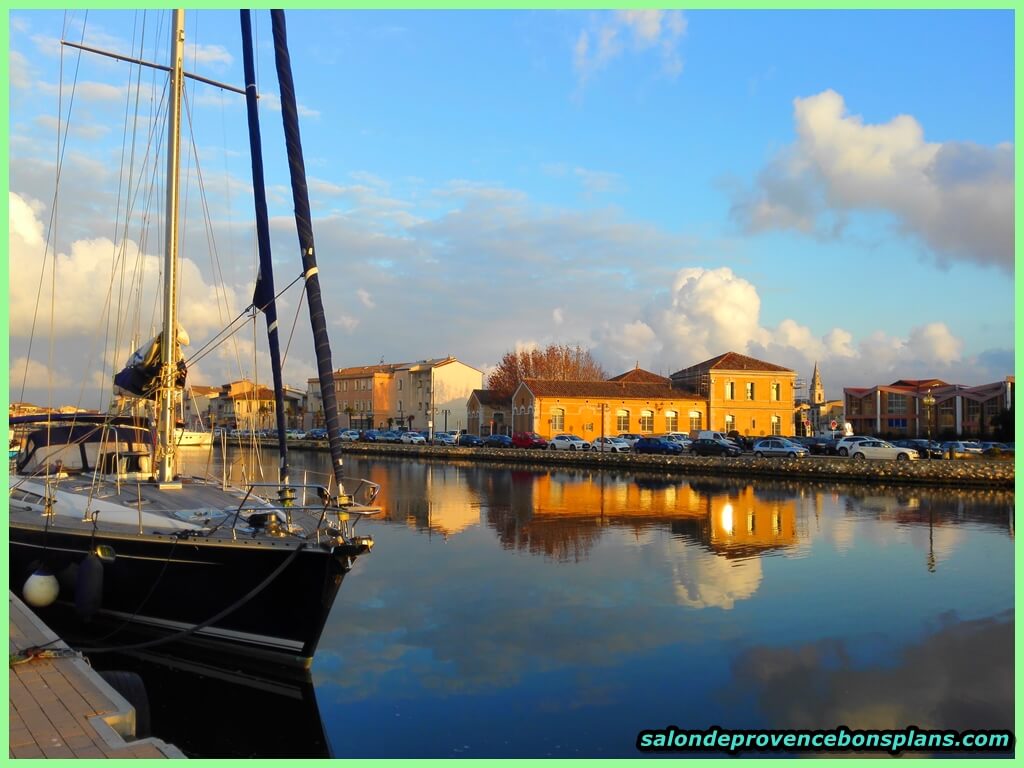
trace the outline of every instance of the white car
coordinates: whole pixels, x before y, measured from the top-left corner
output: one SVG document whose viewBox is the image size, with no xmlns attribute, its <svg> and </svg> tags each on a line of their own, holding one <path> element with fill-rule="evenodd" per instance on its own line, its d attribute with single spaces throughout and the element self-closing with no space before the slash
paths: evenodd
<svg viewBox="0 0 1024 768">
<path fill-rule="evenodd" d="M 549 441 L 550 450 L 587 451 L 591 449 L 591 445 L 580 437 L 572 434 L 558 434 Z"/>
<path fill-rule="evenodd" d="M 631 451 L 632 447 L 628 441 L 622 438 L 616 437 L 599 437 L 594 440 L 591 445 L 593 450 L 600 452 L 623 453 L 627 453 Z"/>
<path fill-rule="evenodd" d="M 876 439 L 866 436 L 849 436 L 841 439 L 836 443 L 835 449 L 839 456 L 847 456 L 852 455 L 852 450 L 854 446 L 863 441 Z"/>
<path fill-rule="evenodd" d="M 434 445 L 452 446 L 456 445 L 455 436 L 446 432 L 435 432 L 432 441 Z"/>
<path fill-rule="evenodd" d="M 339 436 L 341 441 L 346 442 L 353 442 L 358 441 L 359 437 L 359 431 L 354 429 L 348 429 L 342 431 Z"/>
<path fill-rule="evenodd" d="M 781 456 L 793 458 L 802 458 L 809 455 L 809 450 L 804 446 L 800 445 L 779 437 L 760 439 L 753 446 L 754 456 L 760 458 L 766 456 Z"/>
<path fill-rule="evenodd" d="M 902 461 L 919 459 L 919 455 L 916 449 L 897 447 L 885 441 L 871 438 L 867 438 L 854 444 L 850 448 L 850 454 L 854 460 L 869 459 L 894 459 Z"/>
<path fill-rule="evenodd" d="M 622 433 L 618 435 L 618 438 L 625 440 L 631 448 L 635 443 L 638 440 L 642 437 L 642 435 L 633 433 Z"/>
<path fill-rule="evenodd" d="M 416 432 L 407 431 L 401 434 L 400 438 L 400 442 L 404 444 L 410 444 L 425 445 L 426 443 L 424 436 Z"/>
</svg>

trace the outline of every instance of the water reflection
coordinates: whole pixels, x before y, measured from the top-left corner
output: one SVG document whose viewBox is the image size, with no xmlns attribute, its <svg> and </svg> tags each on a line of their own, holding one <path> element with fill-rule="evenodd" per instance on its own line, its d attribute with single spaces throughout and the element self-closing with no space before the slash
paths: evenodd
<svg viewBox="0 0 1024 768">
<path fill-rule="evenodd" d="M 286 757 L 328 758 L 333 755 L 324 729 L 312 680 L 308 673 L 296 673 L 289 677 L 265 677 L 225 666 L 197 659 L 193 656 L 177 656 L 166 653 L 138 653 L 91 657 L 92 666 L 101 670 L 126 670 L 139 673 L 148 694 L 151 719 L 151 734 L 177 746 L 189 757 L 263 758 Z"/>
<path fill-rule="evenodd" d="M 360 559 L 340 595 L 312 669 L 325 730 L 353 757 L 633 757 L 637 730 L 674 723 L 684 727 L 904 727 L 995 727 L 1012 719 L 1013 494 L 1005 492 L 688 478 L 635 473 L 352 457 L 347 471 L 382 483 L 383 519 L 366 523 L 378 542 L 372 556 Z M 327 474 L 326 457 L 308 453 L 301 471 Z"/>
</svg>

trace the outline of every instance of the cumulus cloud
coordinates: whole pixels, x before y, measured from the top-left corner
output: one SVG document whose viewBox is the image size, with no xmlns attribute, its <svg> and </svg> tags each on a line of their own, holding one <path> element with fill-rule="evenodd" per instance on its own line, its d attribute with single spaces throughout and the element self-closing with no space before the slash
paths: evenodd
<svg viewBox="0 0 1024 768">
<path fill-rule="evenodd" d="M 1011 143 L 988 147 L 968 142 L 926 142 L 922 125 L 910 115 L 899 115 L 884 123 L 866 124 L 860 116 L 850 114 L 841 94 L 830 90 L 793 101 L 797 141 L 779 151 L 762 169 L 750 189 L 734 189 L 730 216 L 747 233 L 775 229 L 795 229 L 827 238 L 841 235 L 847 216 L 855 212 L 885 212 L 893 216 L 901 231 L 922 241 L 940 262 L 961 260 L 1013 270 L 1014 149 Z"/>
<path fill-rule="evenodd" d="M 655 370 L 672 372 L 730 350 L 790 367 L 806 378 L 816 361 L 820 366 L 830 398 L 841 396 L 841 387 L 872 385 L 900 378 L 947 376 L 954 381 L 978 383 L 978 361 L 964 356 L 964 342 L 942 321 L 929 321 L 896 336 L 890 330 L 875 330 L 856 341 L 851 332 L 838 326 L 819 333 L 791 318 L 782 319 L 774 328 L 762 326 L 760 318 L 761 302 L 757 287 L 727 267 L 712 269 L 688 267 L 677 272 L 670 294 L 652 300 L 642 312 L 642 319 L 619 324 L 603 323 L 592 331 L 596 355 L 610 370 L 626 370 L 641 350 Z M 1012 371 L 1012 364 L 1002 369 L 993 366 L 985 373 L 996 378 Z M 995 361 L 1006 363 L 1006 357 L 996 356 Z"/>
<path fill-rule="evenodd" d="M 552 313 L 552 319 L 555 325 L 560 325 L 563 323 L 564 317 L 564 310 L 560 307 L 554 309 Z"/>
<path fill-rule="evenodd" d="M 601 22 L 581 31 L 577 37 L 573 50 L 574 67 L 580 84 L 584 84 L 596 73 L 605 68 L 626 50 L 627 45 L 623 38 L 629 35 L 633 51 L 641 52 L 653 49 L 660 53 L 662 73 L 673 78 L 681 73 L 683 65 L 679 49 L 679 43 L 687 28 L 687 22 L 681 11 L 645 10 L 615 11 Z"/>
</svg>

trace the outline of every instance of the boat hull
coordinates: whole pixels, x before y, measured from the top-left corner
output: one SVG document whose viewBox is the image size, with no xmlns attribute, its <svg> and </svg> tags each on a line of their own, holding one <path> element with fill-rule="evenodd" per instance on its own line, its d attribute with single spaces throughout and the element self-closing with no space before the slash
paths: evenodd
<svg viewBox="0 0 1024 768">
<path fill-rule="evenodd" d="M 287 666 L 308 667 L 352 557 L 312 545 L 297 550 L 296 542 L 212 541 L 166 535 L 106 534 L 12 525 L 10 529 L 10 576 L 12 589 L 19 591 L 30 574 L 43 565 L 56 575 L 61 589 L 55 604 L 37 611 L 44 620 L 59 621 L 70 643 L 87 647 L 124 645 L 128 634 L 106 637 L 110 626 L 122 627 L 131 637 L 150 636 L 200 645 Z M 87 554 L 102 550 L 102 585 L 86 584 L 78 571 Z M 99 591 L 98 610 L 93 616 L 83 616 L 83 591 Z M 276 571 L 280 571 L 256 595 L 249 595 Z M 225 610 L 230 613 L 206 625 Z"/>
<path fill-rule="evenodd" d="M 212 433 L 204 432 L 180 429 L 176 431 L 174 440 L 176 446 L 185 448 L 192 447 L 211 447 L 213 443 Z"/>
</svg>

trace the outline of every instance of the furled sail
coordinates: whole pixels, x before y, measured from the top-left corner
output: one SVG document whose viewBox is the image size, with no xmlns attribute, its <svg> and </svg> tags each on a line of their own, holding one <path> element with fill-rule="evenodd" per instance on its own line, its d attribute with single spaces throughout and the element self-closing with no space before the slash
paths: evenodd
<svg viewBox="0 0 1024 768">
<path fill-rule="evenodd" d="M 115 392 L 117 394 L 147 399 L 155 399 L 159 388 L 163 335 L 162 331 L 133 353 L 122 370 L 114 376 Z M 176 389 L 184 389 L 187 371 L 181 347 L 189 345 L 189 337 L 186 331 L 178 324 L 175 348 L 176 371 L 174 384 Z"/>
</svg>

